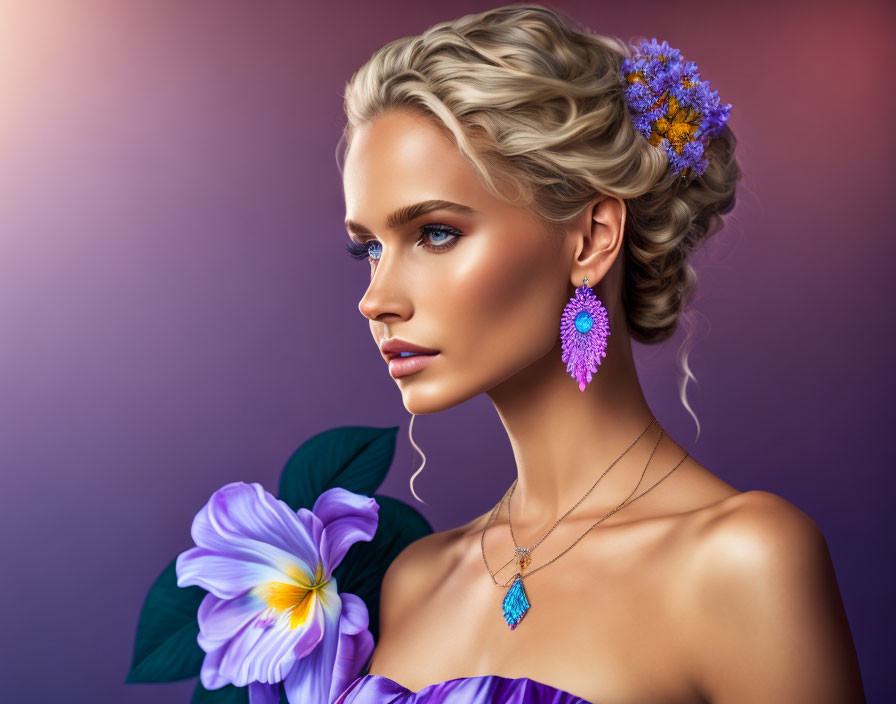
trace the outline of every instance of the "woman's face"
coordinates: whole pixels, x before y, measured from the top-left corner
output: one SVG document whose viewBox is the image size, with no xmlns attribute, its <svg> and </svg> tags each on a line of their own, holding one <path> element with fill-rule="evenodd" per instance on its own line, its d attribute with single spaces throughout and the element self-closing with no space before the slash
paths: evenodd
<svg viewBox="0 0 896 704">
<path fill-rule="evenodd" d="M 360 312 L 368 319 L 376 347 L 394 338 L 439 351 L 436 355 L 410 362 L 423 368 L 402 375 L 394 362 L 389 371 L 401 391 L 406 409 L 413 414 L 426 414 L 448 409 L 492 388 L 556 349 L 559 366 L 559 319 L 571 291 L 570 268 L 573 256 L 566 241 L 546 232 L 526 208 L 510 205 L 489 193 L 451 140 L 426 118 L 406 111 L 390 111 L 354 133 L 343 171 L 348 232 L 352 241 L 367 247 L 370 283 L 359 303 Z M 398 217 L 404 210 L 429 201 L 445 201 L 436 209 L 408 213 L 412 219 Z"/>
</svg>

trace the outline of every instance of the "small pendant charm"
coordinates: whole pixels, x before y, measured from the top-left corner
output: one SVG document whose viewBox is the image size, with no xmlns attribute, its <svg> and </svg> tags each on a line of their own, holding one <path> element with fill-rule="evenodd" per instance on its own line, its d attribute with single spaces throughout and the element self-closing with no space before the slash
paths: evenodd
<svg viewBox="0 0 896 704">
<path fill-rule="evenodd" d="M 502 606 L 503 610 L 503 614 L 511 630 L 515 629 L 529 609 L 530 605 L 519 573 L 517 573 L 504 598 Z"/>
<path fill-rule="evenodd" d="M 521 572 L 530 564 L 531 558 L 529 554 L 530 549 L 520 547 L 516 547 L 515 550 L 517 560 L 519 568 L 519 572 Z"/>
</svg>

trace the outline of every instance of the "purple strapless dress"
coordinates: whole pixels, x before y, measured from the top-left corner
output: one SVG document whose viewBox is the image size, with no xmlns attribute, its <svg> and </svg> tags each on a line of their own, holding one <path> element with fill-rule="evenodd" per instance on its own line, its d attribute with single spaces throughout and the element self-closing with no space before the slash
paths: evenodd
<svg viewBox="0 0 896 704">
<path fill-rule="evenodd" d="M 492 675 L 461 677 L 429 685 L 415 692 L 382 675 L 366 674 L 355 679 L 338 698 L 336 704 L 592 704 L 570 693 L 525 677 L 513 678 Z"/>
</svg>

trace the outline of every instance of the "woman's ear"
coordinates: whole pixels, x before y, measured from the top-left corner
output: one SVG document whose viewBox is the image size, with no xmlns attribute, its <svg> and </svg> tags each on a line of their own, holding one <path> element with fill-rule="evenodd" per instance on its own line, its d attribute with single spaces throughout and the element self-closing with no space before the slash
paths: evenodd
<svg viewBox="0 0 896 704">
<path fill-rule="evenodd" d="M 603 195 L 594 200 L 585 211 L 587 219 L 578 227 L 575 259 L 571 274 L 573 278 L 573 285 L 579 285 L 586 274 L 591 286 L 602 279 L 616 261 L 622 244 L 626 215 L 625 201 L 616 196 Z"/>
</svg>

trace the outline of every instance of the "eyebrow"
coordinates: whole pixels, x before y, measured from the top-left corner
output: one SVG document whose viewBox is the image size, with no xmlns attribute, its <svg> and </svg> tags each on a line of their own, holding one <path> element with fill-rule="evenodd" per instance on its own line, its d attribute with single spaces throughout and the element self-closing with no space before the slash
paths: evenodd
<svg viewBox="0 0 896 704">
<path fill-rule="evenodd" d="M 400 208 L 387 217 L 387 228 L 396 229 L 431 211 L 445 209 L 468 215 L 476 212 L 472 207 L 446 200 L 427 200 Z M 368 228 L 347 218 L 345 225 L 348 230 L 355 234 L 373 234 Z"/>
</svg>

